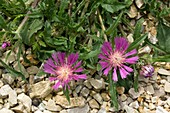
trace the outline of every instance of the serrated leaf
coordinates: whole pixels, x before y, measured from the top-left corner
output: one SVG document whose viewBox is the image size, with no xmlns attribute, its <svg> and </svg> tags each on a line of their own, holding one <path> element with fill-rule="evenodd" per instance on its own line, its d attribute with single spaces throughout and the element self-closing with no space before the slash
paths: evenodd
<svg viewBox="0 0 170 113">
<path fill-rule="evenodd" d="M 87 59 L 92 58 L 96 56 L 100 53 L 100 52 L 99 48 L 97 51 L 97 49 L 93 51 L 91 51 L 91 52 L 87 54 L 82 56 L 82 59 L 86 60 Z"/>
</svg>

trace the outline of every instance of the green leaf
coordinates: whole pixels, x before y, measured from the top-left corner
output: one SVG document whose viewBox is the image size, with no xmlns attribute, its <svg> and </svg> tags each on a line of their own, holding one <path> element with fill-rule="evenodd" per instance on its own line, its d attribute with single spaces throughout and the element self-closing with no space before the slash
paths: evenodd
<svg viewBox="0 0 170 113">
<path fill-rule="evenodd" d="M 133 2 L 131 1 L 133 0 L 126 0 L 123 2 L 119 2 L 111 0 L 105 0 L 107 1 L 104 0 L 104 1 L 101 5 L 105 10 L 111 13 L 113 13 L 123 9 L 130 6 Z"/>
<path fill-rule="evenodd" d="M 120 22 L 121 18 L 123 14 L 123 12 L 121 12 L 118 16 L 118 17 L 114 23 L 106 30 L 106 34 L 109 35 L 115 30 Z"/>
<path fill-rule="evenodd" d="M 8 70 L 10 73 L 16 77 L 21 77 L 23 79 L 21 80 L 26 80 L 25 76 L 20 72 L 17 71 L 13 69 L 5 63 L 0 59 L 0 63 L 2 64 L 4 68 Z"/>
<path fill-rule="evenodd" d="M 46 44 L 41 40 L 37 42 L 41 45 L 41 46 L 46 47 Z"/>
<path fill-rule="evenodd" d="M 135 39 L 139 38 L 141 35 L 142 24 L 144 21 L 144 19 L 142 18 L 139 20 L 138 20 L 136 25 L 135 28 L 133 36 L 134 40 Z"/>
<path fill-rule="evenodd" d="M 170 62 L 170 55 L 165 55 L 163 56 L 159 56 L 155 58 L 152 58 L 152 62 Z"/>
<path fill-rule="evenodd" d="M 70 99 L 68 86 L 65 86 L 65 90 L 63 87 L 63 92 L 66 97 L 66 98 L 70 105 Z"/>
<path fill-rule="evenodd" d="M 64 11 L 68 6 L 68 0 L 61 0 L 61 3 L 59 12 L 59 16 L 63 16 L 61 15 L 65 12 Z"/>
<path fill-rule="evenodd" d="M 135 65 L 133 65 L 134 73 L 134 88 L 136 93 L 138 90 L 138 75 L 140 74 L 137 73 Z"/>
<path fill-rule="evenodd" d="M 4 18 L 0 15 L 0 29 L 3 29 L 7 30 L 7 26 Z"/>
<path fill-rule="evenodd" d="M 147 38 L 148 34 L 145 34 L 143 35 L 137 39 L 132 43 L 130 45 L 127 50 L 128 51 L 130 51 L 136 48 Z"/>
<path fill-rule="evenodd" d="M 100 52 L 99 48 L 97 51 L 97 49 L 95 50 L 90 52 L 87 54 L 85 53 L 80 57 L 85 60 L 88 59 L 92 58 L 96 56 L 100 53 Z"/>
<path fill-rule="evenodd" d="M 169 27 L 165 25 L 161 22 L 159 22 L 157 30 L 157 35 L 158 43 L 160 47 L 161 48 L 167 52 L 170 53 L 170 27 Z"/>
</svg>

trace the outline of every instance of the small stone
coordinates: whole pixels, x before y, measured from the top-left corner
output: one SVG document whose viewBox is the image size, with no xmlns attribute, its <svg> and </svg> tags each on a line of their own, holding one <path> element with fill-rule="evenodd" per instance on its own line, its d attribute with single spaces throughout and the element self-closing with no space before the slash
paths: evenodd
<svg viewBox="0 0 170 113">
<path fill-rule="evenodd" d="M 0 97 L 5 98 L 7 95 L 8 97 L 8 101 L 10 104 L 12 106 L 16 104 L 17 104 L 17 92 L 16 94 L 15 90 L 13 90 L 9 85 L 5 85 L 1 87 L 0 92 Z"/>
<path fill-rule="evenodd" d="M 14 76 L 9 73 L 6 74 L 2 74 L 2 76 L 4 80 L 5 81 L 9 84 L 12 84 L 14 82 L 14 78 L 11 76 Z"/>
<path fill-rule="evenodd" d="M 149 103 L 149 109 L 152 110 L 156 108 L 156 107 L 153 103 Z"/>
<path fill-rule="evenodd" d="M 155 90 L 154 96 L 161 97 L 165 95 L 165 93 L 164 88 L 160 87 L 159 90 Z"/>
<path fill-rule="evenodd" d="M 17 113 L 23 113 L 24 107 L 22 104 L 20 104 L 18 105 L 13 108 L 10 108 Z"/>
<path fill-rule="evenodd" d="M 98 112 L 99 113 L 106 113 L 106 109 L 105 108 L 101 108 Z"/>
<path fill-rule="evenodd" d="M 159 74 L 164 75 L 170 75 L 170 71 L 165 70 L 167 69 L 160 68 L 158 71 Z"/>
<path fill-rule="evenodd" d="M 102 94 L 101 92 L 101 95 L 104 101 L 109 101 L 110 99 L 109 95 L 108 94 L 103 92 Z"/>
<path fill-rule="evenodd" d="M 89 81 L 90 80 L 85 80 L 83 84 L 89 89 L 93 88 L 92 87 L 92 86 Z"/>
<path fill-rule="evenodd" d="M 135 0 L 135 2 L 138 8 L 141 8 L 144 3 L 143 0 Z"/>
<path fill-rule="evenodd" d="M 129 93 L 130 96 L 134 99 L 138 98 L 143 92 L 144 94 L 144 88 L 143 87 L 139 87 L 138 92 L 135 92 L 134 88 L 131 88 L 128 93 Z"/>
<path fill-rule="evenodd" d="M 88 90 L 85 86 L 81 91 L 82 96 L 87 97 L 88 96 L 90 91 L 89 92 L 89 88 Z"/>
<path fill-rule="evenodd" d="M 83 86 L 82 85 L 78 85 L 75 90 L 77 94 L 78 93 L 81 91 L 81 90 Z"/>
<path fill-rule="evenodd" d="M 151 102 L 153 103 L 157 103 L 158 99 L 158 98 L 159 97 L 155 96 L 151 98 Z"/>
<path fill-rule="evenodd" d="M 93 109 L 89 112 L 92 113 L 98 113 L 98 110 L 97 109 Z"/>
<path fill-rule="evenodd" d="M 90 82 L 92 86 L 96 89 L 101 89 L 105 87 L 105 85 L 103 79 L 98 80 L 98 79 L 91 78 Z"/>
<path fill-rule="evenodd" d="M 85 105 L 85 99 L 82 97 L 78 97 L 70 98 L 70 105 L 69 103 L 65 97 L 66 96 L 62 96 L 56 95 L 54 98 L 55 102 L 59 105 L 60 105 L 65 108 L 79 107 L 81 107 Z"/>
<path fill-rule="evenodd" d="M 35 111 L 35 113 L 44 113 L 38 109 L 38 110 Z"/>
<path fill-rule="evenodd" d="M 33 98 L 33 97 L 44 98 L 53 91 L 52 90 L 50 83 L 51 85 L 50 81 L 42 81 L 40 82 L 39 82 L 35 84 L 33 84 L 31 90 L 32 88 L 32 92 L 30 93 L 30 97 Z"/>
<path fill-rule="evenodd" d="M 28 67 L 27 70 L 28 74 L 33 75 L 38 73 L 39 72 L 39 68 L 36 66 L 30 66 L 32 67 Z"/>
<path fill-rule="evenodd" d="M 47 110 L 44 110 L 43 113 L 53 113 Z"/>
<path fill-rule="evenodd" d="M 135 18 L 137 15 L 137 10 L 135 6 L 136 5 L 131 5 L 130 10 L 128 14 L 129 17 L 131 18 Z"/>
<path fill-rule="evenodd" d="M 167 81 L 170 82 L 170 76 L 167 76 Z"/>
<path fill-rule="evenodd" d="M 0 88 L 5 84 L 1 81 L 3 80 L 0 80 Z"/>
<path fill-rule="evenodd" d="M 167 103 L 170 107 L 170 96 L 167 100 Z"/>
<path fill-rule="evenodd" d="M 139 108 L 139 104 L 138 101 L 135 101 L 131 103 L 130 102 L 129 107 L 134 107 L 132 108 L 138 109 Z"/>
<path fill-rule="evenodd" d="M 132 98 L 128 97 L 126 101 L 127 105 L 133 102 L 134 100 Z"/>
<path fill-rule="evenodd" d="M 90 107 L 94 109 L 95 108 L 99 109 L 97 108 L 99 108 L 99 104 L 97 103 L 95 99 L 91 99 L 89 102 Z"/>
<path fill-rule="evenodd" d="M 164 88 L 165 92 L 170 93 L 170 83 L 168 82 L 166 82 Z"/>
<path fill-rule="evenodd" d="M 23 93 L 21 94 L 19 94 L 17 98 L 20 102 L 22 102 L 25 107 L 26 107 L 28 112 L 30 112 L 32 103 L 32 101 L 29 96 L 28 96 Z"/>
<path fill-rule="evenodd" d="M 135 109 L 133 109 L 133 108 L 126 105 L 125 105 L 123 109 L 125 109 L 126 113 L 140 113 Z"/>
<path fill-rule="evenodd" d="M 93 98 L 99 102 L 101 105 L 103 102 L 103 100 L 100 94 L 98 93 L 94 95 L 93 94 Z"/>
<path fill-rule="evenodd" d="M 154 89 L 152 85 L 150 85 L 146 87 L 146 92 L 149 94 L 154 94 Z"/>
<path fill-rule="evenodd" d="M 72 109 L 68 109 L 67 112 L 70 113 L 88 113 L 90 109 L 88 104 L 87 104 L 83 107 L 77 107 Z"/>
<path fill-rule="evenodd" d="M 124 94 L 125 90 L 125 88 L 123 87 L 117 87 L 116 89 L 119 95 L 120 94 Z"/>
<path fill-rule="evenodd" d="M 13 111 L 6 108 L 2 108 L 0 111 L 0 113 L 15 113 Z"/>
<path fill-rule="evenodd" d="M 61 111 L 63 109 L 58 105 L 56 105 L 54 100 L 50 99 L 47 103 L 45 107 L 47 110 L 52 111 Z"/>
<path fill-rule="evenodd" d="M 58 113 L 68 113 L 67 110 L 63 110 Z"/>
<path fill-rule="evenodd" d="M 156 107 L 156 113 L 169 113 L 167 111 L 160 106 Z"/>
<path fill-rule="evenodd" d="M 127 100 L 127 96 L 124 94 L 123 94 L 120 96 L 121 100 L 122 101 L 123 101 Z"/>
<path fill-rule="evenodd" d="M 38 108 L 40 111 L 44 111 L 45 110 L 45 106 L 44 103 L 40 103 L 38 107 Z"/>
</svg>

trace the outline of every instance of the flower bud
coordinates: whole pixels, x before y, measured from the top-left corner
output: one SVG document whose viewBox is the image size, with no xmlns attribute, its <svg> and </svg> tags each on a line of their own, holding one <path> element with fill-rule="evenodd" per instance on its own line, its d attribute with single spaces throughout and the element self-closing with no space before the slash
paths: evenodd
<svg viewBox="0 0 170 113">
<path fill-rule="evenodd" d="M 142 66 L 142 68 L 140 72 L 140 75 L 143 75 L 145 77 L 149 77 L 153 76 L 154 71 L 154 67 L 151 65 L 145 65 L 147 66 Z"/>
<path fill-rule="evenodd" d="M 5 42 L 4 42 L 1 47 L 4 49 L 9 45 Z"/>
</svg>

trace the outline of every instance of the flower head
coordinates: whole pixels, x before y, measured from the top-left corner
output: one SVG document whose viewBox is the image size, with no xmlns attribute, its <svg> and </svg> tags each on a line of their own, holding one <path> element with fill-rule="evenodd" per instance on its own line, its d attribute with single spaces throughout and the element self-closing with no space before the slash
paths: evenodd
<svg viewBox="0 0 170 113">
<path fill-rule="evenodd" d="M 0 46 L 4 49 L 9 46 L 10 46 L 10 42 L 2 42 L 4 43 Z"/>
<path fill-rule="evenodd" d="M 153 76 L 154 71 L 154 67 L 151 65 L 145 65 L 147 66 L 142 66 L 140 73 L 140 75 L 143 75 L 145 77 L 149 77 Z"/>
<path fill-rule="evenodd" d="M 44 65 L 44 71 L 53 75 L 55 75 L 49 78 L 50 81 L 55 81 L 56 79 L 56 84 L 52 87 L 57 90 L 60 85 L 62 85 L 63 88 L 67 88 L 65 87 L 68 86 L 68 83 L 73 80 L 86 79 L 86 74 L 82 74 L 80 73 L 84 70 L 83 69 L 81 66 L 81 61 L 77 62 L 76 62 L 78 59 L 78 53 L 74 54 L 75 53 L 70 54 L 67 58 L 64 52 L 57 52 L 52 54 L 52 58 L 49 58 Z"/>
<path fill-rule="evenodd" d="M 122 79 L 126 78 L 130 73 L 131 72 L 133 72 L 133 69 L 127 66 L 127 64 L 135 64 L 138 60 L 138 56 L 131 56 L 137 53 L 136 49 L 135 49 L 131 51 L 126 53 L 126 51 L 129 45 L 127 40 L 124 38 L 122 37 L 118 38 L 118 37 L 114 39 L 115 43 L 115 49 L 113 50 L 110 42 L 104 42 L 104 43 L 101 48 L 101 52 L 98 57 L 100 58 L 100 60 L 99 62 L 102 67 L 103 72 L 104 70 L 104 75 L 108 75 L 109 71 L 112 70 L 113 70 L 113 74 L 112 78 L 114 81 L 118 81 L 117 72 L 118 69 L 120 73 Z"/>
</svg>

